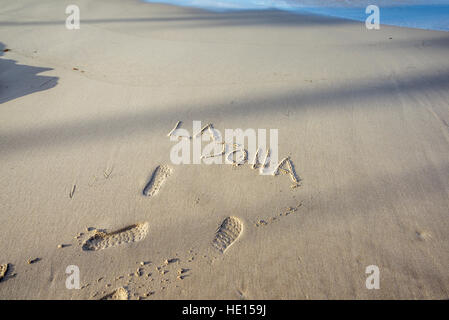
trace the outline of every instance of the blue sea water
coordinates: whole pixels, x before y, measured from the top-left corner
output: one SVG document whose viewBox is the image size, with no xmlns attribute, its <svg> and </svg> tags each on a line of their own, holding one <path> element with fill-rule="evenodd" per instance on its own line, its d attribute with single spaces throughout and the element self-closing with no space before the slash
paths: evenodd
<svg viewBox="0 0 449 320">
<path fill-rule="evenodd" d="M 449 31 L 449 0 L 334 0 L 143 0 L 147 2 L 162 3 L 201 8 L 214 11 L 247 10 L 279 9 L 294 12 L 303 13 L 307 12 L 317 14 L 349 19 L 359 21 L 365 21 L 368 15 L 365 12 L 366 7 L 371 4 L 379 6 L 380 10 L 380 23 L 382 24 L 424 29 Z"/>
</svg>

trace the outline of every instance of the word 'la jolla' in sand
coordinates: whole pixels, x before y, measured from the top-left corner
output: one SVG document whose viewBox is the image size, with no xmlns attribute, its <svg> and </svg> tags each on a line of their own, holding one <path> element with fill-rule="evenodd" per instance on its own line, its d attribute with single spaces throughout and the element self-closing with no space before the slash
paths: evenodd
<svg viewBox="0 0 449 320">
<path fill-rule="evenodd" d="M 221 164 L 221 157 L 225 156 L 226 163 L 238 166 L 243 164 L 248 161 L 252 169 L 257 169 L 259 166 L 259 173 L 263 175 L 269 174 L 275 176 L 281 172 L 289 175 L 291 179 L 293 188 L 300 186 L 300 179 L 295 171 L 293 163 L 290 157 L 285 157 L 278 164 L 277 159 L 277 130 L 272 130 L 275 134 L 275 139 L 272 139 L 270 148 L 267 148 L 262 162 L 259 157 L 261 156 L 260 147 L 256 145 L 255 130 L 248 130 L 244 131 L 240 129 L 234 130 L 225 130 L 226 134 L 225 141 L 223 141 L 221 133 L 210 123 L 198 130 L 191 136 L 187 130 L 179 128 L 182 122 L 178 121 L 174 127 L 167 135 L 173 141 L 180 140 L 172 149 L 170 156 L 173 163 L 178 164 L 190 164 L 190 140 L 193 140 L 193 162 L 199 164 L 195 159 L 208 159 L 215 158 L 216 161 L 207 161 L 206 164 Z M 211 143 L 206 146 L 203 153 L 200 146 L 203 136 L 207 131 Z M 249 152 L 244 147 L 245 136 L 252 135 L 253 140 L 248 137 L 249 148 L 254 156 L 248 159 Z M 200 124 L 200 121 L 194 121 L 193 126 Z M 258 144 L 266 143 L 259 138 Z M 235 136 L 237 143 L 232 142 Z M 259 134 L 265 130 L 258 130 Z M 240 152 L 240 158 L 236 157 Z M 194 154 L 199 151 L 199 155 Z"/>
</svg>

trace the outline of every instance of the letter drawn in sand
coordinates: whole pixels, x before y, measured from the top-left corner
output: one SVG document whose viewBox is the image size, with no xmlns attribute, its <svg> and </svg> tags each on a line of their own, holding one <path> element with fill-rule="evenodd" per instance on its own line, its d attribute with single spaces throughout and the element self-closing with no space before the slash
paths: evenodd
<svg viewBox="0 0 449 320">
<path fill-rule="evenodd" d="M 228 152 L 225 157 L 226 163 L 231 164 L 235 166 L 238 166 L 242 164 L 247 160 L 248 155 L 247 151 L 240 145 L 238 144 L 234 144 L 232 145 L 233 149 Z M 238 157 L 238 153 L 240 153 L 240 157 Z"/>
<path fill-rule="evenodd" d="M 167 137 L 169 137 L 171 141 L 175 141 L 171 138 L 186 139 L 190 140 L 191 138 L 187 130 L 179 128 L 181 127 L 182 121 L 178 121 L 175 126 L 167 135 Z"/>
<path fill-rule="evenodd" d="M 222 140 L 221 134 L 218 130 L 214 129 L 211 124 L 208 128 L 209 137 L 204 135 L 203 140 L 207 141 L 209 140 L 212 142 L 205 146 L 201 158 L 205 164 L 222 164 L 222 157 L 226 152 L 226 144 Z"/>
<path fill-rule="evenodd" d="M 281 161 L 273 172 L 273 175 L 277 175 L 281 170 L 284 173 L 290 174 L 289 175 L 293 183 L 292 188 L 296 188 L 296 187 L 300 186 L 300 180 L 296 173 L 293 165 L 289 157 L 287 157 L 281 160 Z M 283 167 L 285 167 L 285 165 L 287 165 L 287 169 Z"/>
</svg>

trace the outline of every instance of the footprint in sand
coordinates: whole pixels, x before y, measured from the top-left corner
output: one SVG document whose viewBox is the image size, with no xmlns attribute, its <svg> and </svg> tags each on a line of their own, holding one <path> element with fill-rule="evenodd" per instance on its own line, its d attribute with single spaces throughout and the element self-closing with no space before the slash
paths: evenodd
<svg viewBox="0 0 449 320">
<path fill-rule="evenodd" d="M 100 300 L 128 300 L 129 298 L 129 294 L 127 290 L 123 287 L 120 287 L 113 292 L 101 298 Z"/>
<path fill-rule="evenodd" d="M 218 250 L 223 253 L 235 242 L 240 235 L 243 229 L 243 223 L 238 218 L 234 217 L 229 217 L 225 219 L 217 230 L 212 245 Z"/>
<path fill-rule="evenodd" d="M 172 171 L 172 170 L 169 166 L 165 165 L 159 165 L 154 171 L 150 180 L 143 190 L 143 194 L 146 196 L 153 196 L 157 194 L 167 177 L 171 175 Z"/>
<path fill-rule="evenodd" d="M 86 251 L 93 251 L 100 250 L 119 245 L 126 243 L 137 242 L 143 240 L 147 236 L 148 230 L 148 222 L 145 222 L 132 225 L 124 228 L 110 233 L 108 233 L 97 231 L 93 236 L 86 240 L 82 247 Z"/>
</svg>

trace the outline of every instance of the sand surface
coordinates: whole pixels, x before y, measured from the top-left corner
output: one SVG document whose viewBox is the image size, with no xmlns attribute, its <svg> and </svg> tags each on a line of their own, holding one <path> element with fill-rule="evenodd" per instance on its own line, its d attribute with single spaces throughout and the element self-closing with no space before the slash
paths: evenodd
<svg viewBox="0 0 449 320">
<path fill-rule="evenodd" d="M 313 16 L 294 15 L 277 11 L 220 13 L 126 0 L 80 0 L 81 30 L 68 31 L 65 27 L 65 1 L 9 1 L 0 1 L 0 48 L 0 71 L 0 265 L 8 263 L 7 271 L 0 284 L 0 299 L 223 299 L 413 299 L 449 299 L 449 33 L 382 26 L 380 31 L 367 31 L 363 23 Z M 279 157 L 290 156 L 303 186 L 292 189 L 288 175 L 264 176 L 246 165 L 172 165 L 169 154 L 174 144 L 167 135 L 179 119 L 190 132 L 195 119 L 223 131 L 227 128 L 279 129 Z M 81 289 L 66 289 L 66 268 L 72 264 L 80 268 Z M 376 264 L 380 271 L 380 290 L 367 290 L 365 268 Z M 171 169 L 154 191 L 148 184 L 156 167 L 167 164 Z"/>
</svg>

